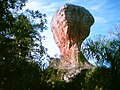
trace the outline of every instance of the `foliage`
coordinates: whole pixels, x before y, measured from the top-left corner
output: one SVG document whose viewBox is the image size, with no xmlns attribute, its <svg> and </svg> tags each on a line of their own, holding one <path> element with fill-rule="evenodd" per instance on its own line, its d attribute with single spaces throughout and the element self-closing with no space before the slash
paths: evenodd
<svg viewBox="0 0 120 90">
<path fill-rule="evenodd" d="M 16 56 L 21 57 L 27 57 L 36 59 L 34 55 L 31 55 L 31 52 L 38 53 L 36 52 L 40 53 L 39 56 L 41 58 L 43 53 L 45 54 L 44 50 L 46 49 L 42 46 L 41 38 L 42 39 L 42 37 L 40 35 L 39 31 L 41 31 L 41 32 L 46 29 L 46 27 L 45 22 L 46 24 L 45 14 L 42 14 L 38 11 L 26 10 L 25 14 L 23 13 L 19 14 L 15 13 L 15 15 L 12 11 L 16 12 L 21 9 L 22 9 L 23 5 L 25 5 L 26 0 L 10 0 L 10 1 L 5 0 L 0 2 L 3 6 L 0 7 L 4 9 L 2 9 L 0 23 L 1 21 L 0 28 L 0 36 L 1 40 L 0 42 L 2 46 L 1 47 L 1 48 L 6 47 L 5 45 L 11 46 L 10 48 L 8 47 L 9 50 L 2 50 L 5 51 L 9 51 L 10 54 L 10 52 L 15 56 L 15 52 L 17 54 Z M 14 54 L 13 54 L 12 50 L 15 51 Z M 2 54 L 6 55 L 2 52 L 1 50 Z M 35 21 L 37 20 L 38 22 Z M 7 5 L 9 6 L 6 6 Z M 5 43 L 2 43 L 3 42 Z M 19 52 L 16 52 L 17 51 Z"/>
<path fill-rule="evenodd" d="M 26 3 L 26 0 L 0 0 L 0 90 L 22 90 L 20 89 L 27 90 L 36 90 L 42 88 L 42 84 L 43 84 L 41 81 L 42 71 L 40 67 L 36 61 L 41 62 L 41 61 L 46 54 L 45 48 L 42 45 L 41 39 L 42 39 L 39 32 L 41 32 L 46 29 L 45 22 L 46 24 L 45 14 L 42 14 L 38 11 L 26 10 L 26 12 L 22 13 L 18 13 Z M 37 55 L 37 59 L 36 57 L 35 55 Z M 38 22 L 35 21 L 38 20 Z M 41 85 L 40 86 L 40 87 L 37 86 Z"/>
<path fill-rule="evenodd" d="M 98 78 L 102 78 L 98 81 L 102 81 L 98 83 L 98 88 L 100 83 L 101 87 L 102 85 L 102 90 L 116 90 L 120 89 L 118 83 L 120 83 L 120 38 L 119 40 L 120 31 L 117 33 L 115 34 L 115 38 L 114 38 L 110 40 L 111 39 L 107 39 L 100 37 L 99 36 L 98 40 L 93 40 L 89 39 L 85 45 L 85 47 L 83 47 L 83 52 L 86 56 L 89 59 L 93 59 L 97 61 L 96 65 L 100 68 L 96 70 L 93 74 L 91 78 L 95 79 L 97 75 L 98 76 L 100 77 Z M 97 81 L 94 80 L 94 81 L 97 86 Z M 117 26 L 117 30 L 118 30 L 119 30 L 120 30 L 118 28 Z M 101 73 L 105 72 L 104 73 L 104 74 Z M 91 79 L 90 83 L 92 81 Z M 105 79 L 106 81 L 106 82 L 104 81 Z M 92 83 L 91 87 L 93 85 Z M 111 86 L 110 87 L 110 88 L 107 87 Z M 106 68 L 103 68 L 104 67 Z"/>
</svg>

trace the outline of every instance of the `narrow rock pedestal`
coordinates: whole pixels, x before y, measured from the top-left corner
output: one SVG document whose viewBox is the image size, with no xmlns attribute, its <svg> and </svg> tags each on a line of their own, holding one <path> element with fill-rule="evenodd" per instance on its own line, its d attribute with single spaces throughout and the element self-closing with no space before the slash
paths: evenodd
<svg viewBox="0 0 120 90">
<path fill-rule="evenodd" d="M 93 24 L 94 23 L 94 19 L 90 12 L 83 7 L 70 4 L 65 4 L 58 10 L 53 18 L 51 23 L 51 27 L 53 34 L 54 39 L 60 50 L 61 56 L 60 62 L 58 66 L 58 69 L 64 72 L 64 80 L 67 80 L 77 74 L 83 69 L 89 69 L 93 67 L 85 58 L 82 54 L 80 50 L 81 45 L 82 43 L 89 34 L 90 32 L 90 28 Z"/>
</svg>

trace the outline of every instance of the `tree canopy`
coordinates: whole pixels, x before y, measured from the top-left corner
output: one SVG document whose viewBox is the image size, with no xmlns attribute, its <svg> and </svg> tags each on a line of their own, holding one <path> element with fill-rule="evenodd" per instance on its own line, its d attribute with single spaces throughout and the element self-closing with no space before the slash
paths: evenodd
<svg viewBox="0 0 120 90">
<path fill-rule="evenodd" d="M 41 62 L 42 59 L 45 54 L 47 56 L 45 48 L 43 46 L 41 41 L 42 37 L 41 37 L 39 32 L 41 32 L 46 29 L 46 23 L 45 14 L 40 13 L 39 11 L 27 10 L 25 12 L 19 13 L 25 5 L 26 1 L 27 0 L 0 0 L 0 89 L 5 90 L 20 90 L 22 89 L 27 90 L 33 88 L 38 88 L 36 85 L 40 79 L 39 77 L 41 77 L 41 69 L 39 65 L 36 61 Z M 38 22 L 35 21 L 38 20 Z"/>
</svg>

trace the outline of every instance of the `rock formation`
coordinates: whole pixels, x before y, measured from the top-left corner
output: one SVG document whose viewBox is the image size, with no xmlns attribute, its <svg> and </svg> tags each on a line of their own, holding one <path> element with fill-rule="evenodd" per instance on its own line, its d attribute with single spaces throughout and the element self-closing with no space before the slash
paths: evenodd
<svg viewBox="0 0 120 90">
<path fill-rule="evenodd" d="M 80 72 L 81 69 L 87 69 L 92 67 L 92 65 L 88 63 L 84 56 L 82 54 L 80 50 L 81 45 L 85 38 L 89 35 L 90 31 L 90 28 L 94 22 L 94 19 L 90 12 L 83 7 L 70 4 L 65 4 L 58 10 L 52 20 L 51 24 L 51 28 L 53 33 L 54 39 L 60 50 L 61 56 L 60 62 L 58 66 L 58 69 L 62 70 L 66 72 L 71 75 L 74 73 L 74 74 Z M 69 76 L 66 77 L 70 78 L 69 77 Z"/>
</svg>

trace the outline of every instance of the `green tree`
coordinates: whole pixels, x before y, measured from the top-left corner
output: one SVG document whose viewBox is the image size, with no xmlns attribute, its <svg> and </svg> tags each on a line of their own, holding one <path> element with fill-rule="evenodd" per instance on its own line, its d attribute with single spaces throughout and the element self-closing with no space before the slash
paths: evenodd
<svg viewBox="0 0 120 90">
<path fill-rule="evenodd" d="M 26 0 L 0 0 L 0 90 L 19 90 L 23 89 L 26 90 L 30 89 L 35 90 L 40 89 L 39 85 L 41 85 L 41 81 L 42 71 L 40 68 L 40 67 L 36 61 L 40 62 L 43 58 L 43 56 L 47 55 L 45 49 L 42 45 L 41 39 L 42 39 L 39 32 L 41 32 L 46 29 L 46 23 L 45 14 L 42 14 L 38 11 L 26 10 L 25 12 L 21 13 L 16 13 L 18 12 L 25 6 Z M 38 22 L 35 21 L 38 20 Z"/>
<path fill-rule="evenodd" d="M 95 72 L 91 72 L 91 74 L 90 76 L 92 76 L 87 80 L 90 81 L 90 83 L 95 83 L 100 88 L 102 88 L 102 90 L 116 90 L 120 89 L 119 87 L 120 79 L 120 37 L 119 39 L 120 33 L 120 25 L 118 28 L 117 26 L 117 31 L 119 32 L 115 33 L 114 32 L 114 37 L 109 39 L 108 39 L 104 37 L 102 37 L 104 38 L 100 37 L 99 36 L 97 40 L 90 40 L 92 39 L 86 40 L 88 41 L 84 44 L 83 51 L 84 55 L 88 58 L 86 59 L 92 59 L 96 60 L 96 64 L 98 69 L 95 70 Z M 96 82 L 96 80 L 100 81 L 102 82 Z M 89 79 L 92 79 L 91 82 Z M 105 79 L 106 81 L 106 82 L 104 81 Z M 98 90 L 97 88 L 96 90 Z M 116 30 L 116 27 L 115 28 Z M 103 68 L 104 67 L 106 68 Z"/>
</svg>

